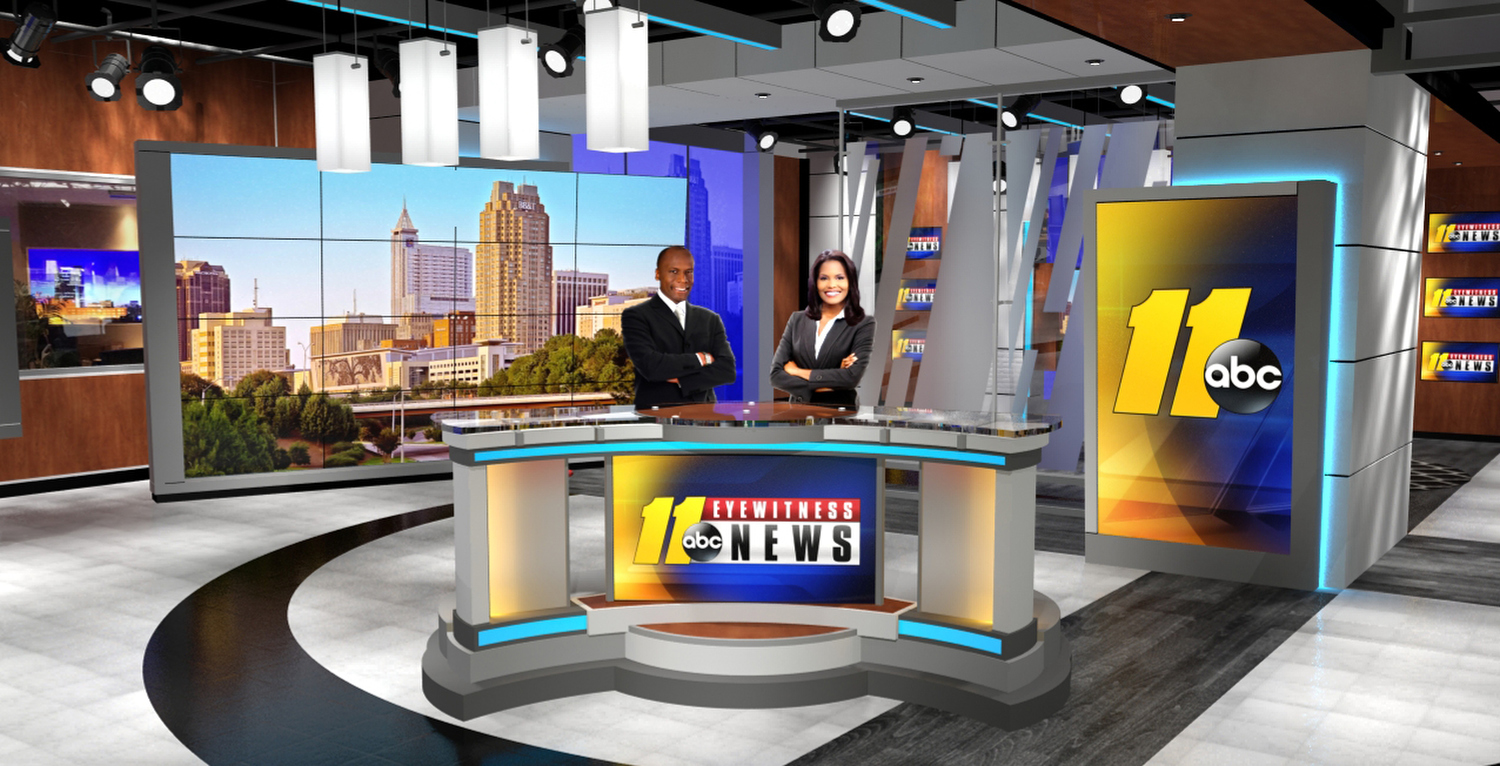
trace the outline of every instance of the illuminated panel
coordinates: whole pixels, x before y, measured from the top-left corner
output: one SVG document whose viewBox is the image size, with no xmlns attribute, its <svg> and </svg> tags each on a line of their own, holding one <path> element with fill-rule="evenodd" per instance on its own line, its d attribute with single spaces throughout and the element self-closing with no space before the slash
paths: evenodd
<svg viewBox="0 0 1500 766">
<path fill-rule="evenodd" d="M 1429 215 L 1427 251 L 1434 253 L 1500 253 L 1500 212 L 1472 212 L 1467 213 L 1435 213 Z"/>
<path fill-rule="evenodd" d="M 1497 383 L 1496 365 L 1498 345 L 1493 343 L 1437 342 L 1426 341 L 1421 343 L 1421 366 L 1420 379 L 1424 381 L 1483 383 Z"/>
<path fill-rule="evenodd" d="M 1424 317 L 1436 317 L 1490 319 L 1500 318 L 1500 279 L 1490 278 L 1433 278 L 1424 281 Z"/>
<path fill-rule="evenodd" d="M 639 455 L 614 457 L 612 505 L 613 596 L 615 600 L 740 601 L 820 603 L 874 603 L 878 557 L 877 461 L 869 458 L 760 455 Z"/>
<path fill-rule="evenodd" d="M 991 653 L 998 655 L 1002 653 L 1002 640 L 998 638 L 955 628 L 907 620 L 898 621 L 899 635 L 931 641 L 952 644 Z"/>
<path fill-rule="evenodd" d="M 559 560 L 558 551 L 566 551 L 568 543 L 567 512 L 565 501 L 567 475 L 565 460 L 554 460 L 486 465 L 488 516 L 488 572 L 491 620 L 500 620 L 527 612 L 568 606 L 568 571 L 565 560 Z"/>
<path fill-rule="evenodd" d="M 571 632 L 581 632 L 587 629 L 587 618 L 583 615 L 532 621 L 482 630 L 478 634 L 478 646 L 486 646 L 525 639 Z"/>
<path fill-rule="evenodd" d="M 1100 203 L 1097 207 L 1097 314 L 1098 532 L 1107 535 L 1282 554 L 1290 553 L 1297 218 L 1296 196 Z"/>
</svg>

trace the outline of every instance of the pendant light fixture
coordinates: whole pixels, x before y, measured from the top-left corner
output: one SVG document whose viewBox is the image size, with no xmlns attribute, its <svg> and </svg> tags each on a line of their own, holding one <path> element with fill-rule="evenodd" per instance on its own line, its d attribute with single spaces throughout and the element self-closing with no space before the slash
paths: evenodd
<svg viewBox="0 0 1500 766">
<path fill-rule="evenodd" d="M 539 104 L 536 35 L 524 27 L 508 25 L 480 30 L 478 34 L 478 95 L 480 122 L 480 155 L 489 159 L 515 161 L 539 158 Z"/>
<path fill-rule="evenodd" d="M 458 91 L 457 86 L 457 56 L 453 46 L 441 40 L 422 38 L 404 41 L 399 44 L 401 103 L 402 148 L 404 164 L 431 166 L 457 166 L 459 159 Z"/>
<path fill-rule="evenodd" d="M 313 56 L 315 99 L 315 132 L 318 170 L 326 172 L 368 172 L 371 168 L 371 149 L 368 62 L 364 56 L 335 52 Z"/>
<path fill-rule="evenodd" d="M 586 109 L 587 149 L 616 153 L 649 150 L 649 117 L 648 94 L 649 83 L 647 15 L 620 6 L 586 13 L 584 18 L 588 50 L 586 73 Z"/>
</svg>

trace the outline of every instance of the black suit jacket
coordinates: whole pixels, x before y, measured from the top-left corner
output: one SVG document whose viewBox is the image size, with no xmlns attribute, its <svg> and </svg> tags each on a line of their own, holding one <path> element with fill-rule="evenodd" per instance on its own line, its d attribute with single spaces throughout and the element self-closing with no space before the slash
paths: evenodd
<svg viewBox="0 0 1500 766">
<path fill-rule="evenodd" d="M 789 317 L 771 367 L 770 378 L 774 386 L 790 393 L 795 400 L 817 403 L 852 406 L 857 405 L 857 388 L 866 369 L 873 344 L 875 328 L 873 318 L 867 315 L 857 325 L 850 327 L 847 321 L 836 320 L 824 341 L 820 353 L 814 354 L 818 321 L 809 317 L 802 311 L 797 311 Z M 811 371 L 809 381 L 787 374 L 783 368 L 788 361 Z M 840 368 L 841 360 L 851 353 L 857 354 L 857 361 L 849 368 Z M 832 392 L 815 392 L 819 388 L 833 388 Z"/>
<path fill-rule="evenodd" d="M 621 314 L 623 341 L 628 355 L 634 365 L 635 383 L 635 405 L 638 409 L 675 404 L 716 401 L 714 387 L 731 383 L 736 379 L 735 361 L 721 318 L 711 310 L 689 304 L 687 308 L 686 332 L 659 294 L 645 302 L 626 308 Z M 707 352 L 715 358 L 711 365 L 701 365 L 696 352 Z M 680 381 L 675 384 L 667 381 L 674 378 Z"/>
</svg>

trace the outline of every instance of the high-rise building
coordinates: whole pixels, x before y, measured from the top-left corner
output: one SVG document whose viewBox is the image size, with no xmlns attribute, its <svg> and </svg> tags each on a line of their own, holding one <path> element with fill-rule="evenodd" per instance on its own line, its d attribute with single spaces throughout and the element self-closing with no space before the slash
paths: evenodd
<svg viewBox="0 0 1500 766">
<path fill-rule="evenodd" d="M 272 324 L 271 308 L 258 307 L 238 312 L 206 313 L 199 314 L 200 326 L 191 331 L 192 356 L 190 360 L 193 373 L 212 381 L 227 391 L 237 385 L 242 378 L 258 370 L 285 371 L 290 367 L 285 328 Z"/>
<path fill-rule="evenodd" d="M 530 353 L 540 348 L 553 333 L 552 310 L 552 249 L 549 243 L 550 219 L 539 198 L 537 186 L 523 184 L 518 188 L 510 182 L 496 181 L 491 196 L 480 215 L 480 243 L 476 248 L 475 274 L 477 278 L 475 339 L 502 339 L 519 343 L 523 353 Z"/>
<path fill-rule="evenodd" d="M 391 315 L 399 325 L 398 338 L 419 338 L 431 329 L 417 327 L 407 318 L 417 315 L 443 316 L 451 311 L 474 311 L 473 276 L 473 254 L 468 248 L 423 244 L 404 204 L 403 210 L 391 234 Z"/>
<path fill-rule="evenodd" d="M 671 176 L 687 178 L 687 211 L 684 244 L 694 256 L 695 282 L 689 301 L 721 312 L 721 304 L 714 303 L 711 296 L 718 279 L 714 269 L 711 225 L 708 212 L 709 198 L 707 186 L 702 174 L 700 161 L 695 160 L 689 161 L 683 155 L 674 155 Z"/>
<path fill-rule="evenodd" d="M 643 303 L 651 298 L 655 291 L 642 290 L 591 297 L 586 305 L 575 308 L 577 335 L 582 338 L 591 339 L 602 329 L 611 329 L 623 335 L 621 315 L 626 308 Z"/>
<path fill-rule="evenodd" d="M 708 305 L 722 315 L 735 315 L 743 313 L 743 251 L 738 248 L 717 246 L 712 248 L 711 267 L 712 280 L 711 285 L 712 302 Z"/>
<path fill-rule="evenodd" d="M 433 330 L 427 337 L 427 346 L 432 347 L 447 347 L 468 345 L 473 343 L 475 332 L 475 314 L 471 312 L 450 312 L 447 316 L 434 322 Z"/>
<path fill-rule="evenodd" d="M 577 307 L 588 305 L 591 298 L 608 294 L 609 274 L 565 270 L 553 272 L 553 303 L 555 314 L 554 334 L 576 334 L 576 319 L 574 311 Z"/>
<path fill-rule="evenodd" d="M 385 322 L 383 317 L 361 314 L 349 314 L 325 324 L 310 328 L 310 354 L 315 359 L 326 356 L 381 347 L 382 342 L 398 338 L 398 324 Z"/>
<path fill-rule="evenodd" d="M 179 361 L 188 361 L 192 353 L 191 331 L 200 327 L 200 315 L 207 313 L 224 313 L 230 311 L 230 279 L 223 267 L 202 261 L 184 260 L 176 263 L 176 290 L 178 323 Z"/>
</svg>

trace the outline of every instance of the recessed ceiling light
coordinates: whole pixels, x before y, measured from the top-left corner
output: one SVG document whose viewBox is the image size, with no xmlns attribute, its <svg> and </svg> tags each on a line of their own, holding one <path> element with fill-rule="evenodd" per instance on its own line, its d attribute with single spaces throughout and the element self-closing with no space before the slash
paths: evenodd
<svg viewBox="0 0 1500 766">
<path fill-rule="evenodd" d="M 912 76 L 907 78 L 908 83 L 917 84 L 925 81 L 925 78 L 920 76 Z"/>
<path fill-rule="evenodd" d="M 767 92 L 759 92 L 754 94 L 756 98 L 761 99 L 766 99 L 770 98 L 771 94 Z"/>
<path fill-rule="evenodd" d="M 1084 62 L 1090 66 L 1099 66 L 1103 64 L 1105 60 L 1097 58 L 1089 59 Z"/>
<path fill-rule="evenodd" d="M 1185 22 L 1192 14 L 1190 13 L 1170 13 L 1165 15 L 1169 21 L 1176 22 Z"/>
<path fill-rule="evenodd" d="M 1444 151 L 1438 150 L 1433 152 L 1434 157 L 1435 156 L 1442 156 L 1443 152 Z"/>
<path fill-rule="evenodd" d="M 1459 166 L 1463 164 L 1461 161 L 1456 161 L 1453 163 L 1455 166 Z"/>
</svg>

